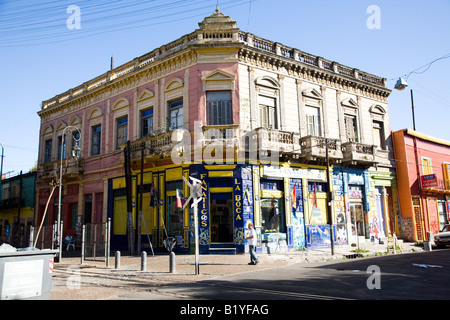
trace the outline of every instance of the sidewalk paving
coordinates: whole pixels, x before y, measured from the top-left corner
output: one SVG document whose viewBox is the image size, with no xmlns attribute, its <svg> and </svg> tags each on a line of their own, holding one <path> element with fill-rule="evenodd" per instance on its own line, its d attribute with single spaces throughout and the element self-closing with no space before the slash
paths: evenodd
<svg viewBox="0 0 450 320">
<path fill-rule="evenodd" d="M 199 255 L 199 275 L 195 275 L 195 255 L 176 255 L 175 262 L 175 272 L 170 273 L 169 253 L 152 256 L 149 252 L 145 271 L 141 271 L 141 256 L 122 256 L 120 260 L 120 267 L 115 269 L 115 257 L 110 257 L 108 267 L 106 267 L 105 259 L 100 257 L 95 260 L 86 259 L 82 265 L 80 257 L 65 258 L 64 254 L 61 262 L 54 264 L 51 300 L 82 300 L 115 299 L 122 295 L 142 291 L 158 293 L 157 287 L 166 284 L 185 284 L 208 279 L 216 279 L 221 276 L 287 266 L 291 264 L 320 262 L 386 254 L 387 250 L 387 244 L 381 245 L 377 243 L 364 242 L 360 244 L 360 248 L 368 251 L 359 256 L 353 251 L 357 248 L 349 245 L 335 246 L 334 255 L 331 254 L 331 248 L 325 248 L 283 253 L 259 254 L 260 263 L 256 265 L 247 265 L 250 260 L 249 254 L 225 255 Z M 403 253 L 417 252 L 424 251 L 413 243 L 402 243 Z M 155 294 L 153 299 L 172 299 L 181 297 L 164 296 Z M 402 253 L 398 249 L 396 253 Z"/>
</svg>

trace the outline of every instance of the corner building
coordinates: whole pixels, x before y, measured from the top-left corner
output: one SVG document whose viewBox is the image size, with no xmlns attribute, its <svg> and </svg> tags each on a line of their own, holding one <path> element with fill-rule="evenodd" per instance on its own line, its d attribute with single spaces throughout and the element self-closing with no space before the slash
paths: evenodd
<svg viewBox="0 0 450 320">
<path fill-rule="evenodd" d="M 175 252 L 190 252 L 194 248 L 192 208 L 180 209 L 176 204 L 181 195 L 187 198 L 189 192 L 181 177 L 194 177 L 202 181 L 202 198 L 199 204 L 199 240 L 201 253 L 228 252 L 242 253 L 248 248 L 245 238 L 248 222 L 254 222 L 258 236 L 258 250 L 264 253 L 330 245 L 330 224 L 333 228 L 336 243 L 351 243 L 357 235 L 352 226 L 359 225 L 359 236 L 369 238 L 374 223 L 387 234 L 392 231 L 386 206 L 377 211 L 376 198 L 380 194 L 387 205 L 386 190 L 394 194 L 395 181 L 387 99 L 390 93 L 384 79 L 239 30 L 233 20 L 218 10 L 203 20 L 197 30 L 44 102 L 40 113 L 41 129 L 36 221 L 40 221 L 49 193 L 48 183 L 57 177 L 62 133 L 69 126 L 63 150 L 67 153 L 67 170 L 63 172 L 63 219 L 80 223 L 100 223 L 112 218 L 112 245 L 115 249 L 126 248 L 130 234 L 139 235 L 144 248 L 150 237 L 153 248 L 163 250 L 163 242 L 169 235 L 177 239 Z M 68 153 L 79 137 L 82 151 L 80 160 L 69 158 Z M 351 217 L 352 201 L 362 203 L 354 222 Z M 131 173 L 128 190 L 124 168 L 129 162 Z M 65 232 L 76 231 L 76 226 L 64 223 Z M 130 197 L 135 205 L 130 210 L 126 202 Z M 330 175 L 327 179 L 327 148 Z M 138 219 L 141 201 L 143 219 Z M 327 191 L 332 195 L 328 209 Z M 129 160 L 123 149 L 130 151 Z M 372 219 L 379 214 L 383 219 Z M 50 211 L 50 220 L 56 216 Z"/>
</svg>

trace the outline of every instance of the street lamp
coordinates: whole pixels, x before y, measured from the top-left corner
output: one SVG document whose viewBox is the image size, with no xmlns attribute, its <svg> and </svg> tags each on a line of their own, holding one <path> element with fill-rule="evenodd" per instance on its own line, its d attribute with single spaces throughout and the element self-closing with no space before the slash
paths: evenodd
<svg viewBox="0 0 450 320">
<path fill-rule="evenodd" d="M 64 128 L 61 138 L 60 167 L 59 187 L 58 204 L 57 228 L 57 234 L 58 252 L 59 250 L 58 257 L 58 261 L 61 262 L 62 248 L 62 240 L 61 219 L 61 210 L 62 188 L 62 167 L 64 151 L 64 141 L 65 133 L 67 129 L 73 129 L 77 130 L 79 135 L 78 139 L 74 137 L 75 145 L 72 149 L 72 156 L 76 159 L 80 158 L 81 153 L 81 149 L 79 145 L 81 137 L 81 133 L 79 129 L 73 126 L 68 126 Z"/>
<path fill-rule="evenodd" d="M 401 78 L 400 77 L 397 81 L 396 86 L 395 84 L 394 88 L 400 91 L 404 90 L 408 85 L 408 84 L 405 79 Z M 415 121 L 414 102 L 413 95 L 413 91 L 411 88 L 411 100 L 412 112 L 413 128 L 414 132 L 416 129 L 415 125 Z"/>
</svg>

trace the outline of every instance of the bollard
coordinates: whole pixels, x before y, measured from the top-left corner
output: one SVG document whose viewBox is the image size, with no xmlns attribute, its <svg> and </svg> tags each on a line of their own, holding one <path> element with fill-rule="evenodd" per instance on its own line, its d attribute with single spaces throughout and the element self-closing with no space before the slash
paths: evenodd
<svg viewBox="0 0 450 320">
<path fill-rule="evenodd" d="M 175 263 L 175 254 L 174 252 L 170 252 L 170 256 L 169 260 L 170 264 L 170 273 L 174 273 L 176 272 Z"/>
<path fill-rule="evenodd" d="M 120 268 L 120 255 L 121 257 L 120 251 L 116 251 L 115 256 L 115 267 L 116 269 Z"/>
<path fill-rule="evenodd" d="M 141 271 L 146 271 L 147 265 L 147 255 L 146 251 L 143 251 L 141 254 Z"/>
</svg>

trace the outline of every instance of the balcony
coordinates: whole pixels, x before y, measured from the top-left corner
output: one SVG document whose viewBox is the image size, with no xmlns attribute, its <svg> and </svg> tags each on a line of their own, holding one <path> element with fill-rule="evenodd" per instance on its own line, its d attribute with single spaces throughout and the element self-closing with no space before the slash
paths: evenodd
<svg viewBox="0 0 450 320">
<path fill-rule="evenodd" d="M 376 146 L 372 145 L 368 145 L 356 142 L 347 142 L 342 144 L 343 162 L 345 163 L 349 163 L 353 165 L 358 165 L 356 164 L 370 166 L 377 163 L 376 158 Z"/>
<path fill-rule="evenodd" d="M 170 156 L 173 149 L 176 144 L 183 141 L 184 131 L 182 130 L 173 130 L 175 131 L 161 132 L 154 132 L 147 136 L 143 138 L 130 142 L 130 147 L 131 161 L 141 160 L 141 151 L 144 147 L 144 159 L 162 159 Z M 121 162 L 124 163 L 124 156 L 122 151 L 121 158 Z M 127 144 L 122 144 L 122 150 Z"/>
<path fill-rule="evenodd" d="M 311 161 L 315 161 L 319 159 L 326 159 L 326 139 L 322 137 L 314 136 L 307 136 L 300 139 L 301 151 L 301 157 L 307 160 Z M 329 159 L 336 162 L 340 162 L 342 160 L 343 156 L 341 148 L 341 144 L 340 140 L 336 139 L 327 139 L 328 143 L 328 153 Z"/>
<path fill-rule="evenodd" d="M 211 125 L 202 127 L 202 133 L 199 142 L 203 148 L 211 144 L 218 144 L 222 143 L 224 148 L 239 148 L 241 144 L 240 140 L 241 136 L 239 126 L 238 124 L 233 124 L 229 125 Z"/>
<path fill-rule="evenodd" d="M 248 152 L 252 152 L 256 151 L 261 154 L 265 154 L 268 152 L 277 152 L 281 155 L 299 155 L 300 153 L 299 135 L 295 133 L 282 131 L 274 129 L 262 128 L 258 128 L 245 134 L 245 150 Z"/>
<path fill-rule="evenodd" d="M 62 169 L 63 173 L 63 178 L 74 178 L 79 176 L 84 173 L 84 163 L 83 159 L 68 158 L 70 159 L 63 159 Z M 60 175 L 60 167 L 61 161 L 54 161 L 53 162 L 41 164 L 41 179 L 51 181 L 49 180 L 59 179 Z"/>
</svg>

